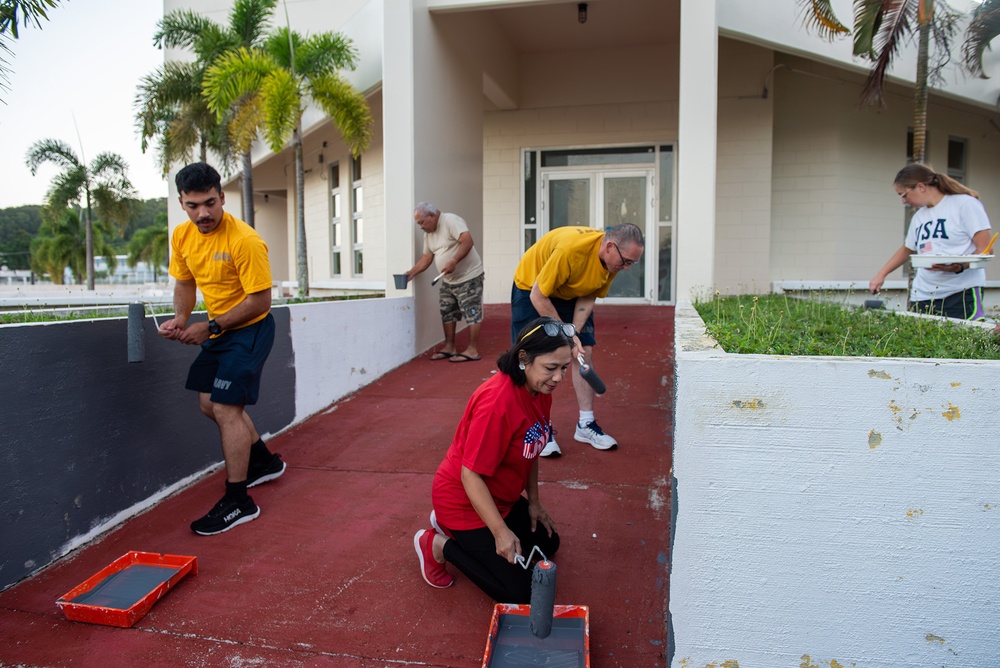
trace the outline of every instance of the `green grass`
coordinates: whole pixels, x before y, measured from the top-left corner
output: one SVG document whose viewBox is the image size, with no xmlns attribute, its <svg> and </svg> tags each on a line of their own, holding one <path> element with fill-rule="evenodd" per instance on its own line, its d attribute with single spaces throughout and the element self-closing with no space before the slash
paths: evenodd
<svg viewBox="0 0 1000 668">
<path fill-rule="evenodd" d="M 888 311 L 867 310 L 852 306 L 774 294 L 755 296 L 720 297 L 697 301 L 694 305 L 709 331 L 725 352 L 752 354 L 843 356 L 969 359 L 1000 359 L 1000 339 L 991 330 L 933 318 L 917 318 Z"/>
</svg>

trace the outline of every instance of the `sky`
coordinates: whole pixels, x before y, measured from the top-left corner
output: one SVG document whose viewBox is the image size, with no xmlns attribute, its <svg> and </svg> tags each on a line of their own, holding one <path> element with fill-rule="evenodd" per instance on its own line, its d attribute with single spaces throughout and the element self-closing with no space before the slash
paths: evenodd
<svg viewBox="0 0 1000 668">
<path fill-rule="evenodd" d="M 163 63 L 163 52 L 153 46 L 152 38 L 163 12 L 163 0 L 63 0 L 39 29 L 32 26 L 20 29 L 20 39 L 11 43 L 15 55 L 7 58 L 11 70 L 9 91 L 0 92 L 0 135 L 4 138 L 0 156 L 0 208 L 43 203 L 51 181 L 60 171 L 54 164 L 42 165 L 34 177 L 24 163 L 30 145 L 41 139 L 63 140 L 89 163 L 99 153 L 109 151 L 120 154 L 129 165 L 129 175 L 141 198 L 167 197 L 167 185 L 155 163 L 153 146 L 143 155 L 134 127 L 133 100 L 140 80 Z"/>
</svg>

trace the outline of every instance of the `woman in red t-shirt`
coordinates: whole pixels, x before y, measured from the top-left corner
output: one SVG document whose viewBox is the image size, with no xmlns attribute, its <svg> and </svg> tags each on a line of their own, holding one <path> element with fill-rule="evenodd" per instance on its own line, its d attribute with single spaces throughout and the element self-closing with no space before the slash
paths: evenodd
<svg viewBox="0 0 1000 668">
<path fill-rule="evenodd" d="M 484 383 L 471 396 L 452 443 L 435 476 L 432 491 L 431 529 L 419 530 L 414 537 L 414 545 L 420 561 L 422 576 L 429 585 L 441 588 L 450 586 L 454 580 L 444 567 L 449 561 L 496 601 L 508 603 L 526 603 L 530 601 L 531 571 L 516 564 L 517 555 L 529 556 L 535 545 L 550 559 L 560 545 L 552 518 L 540 503 L 538 491 L 538 455 L 547 443 L 551 429 L 551 393 L 568 376 L 573 342 L 573 327 L 548 317 L 535 319 L 521 330 L 513 347 L 497 359 L 498 373 Z"/>
</svg>

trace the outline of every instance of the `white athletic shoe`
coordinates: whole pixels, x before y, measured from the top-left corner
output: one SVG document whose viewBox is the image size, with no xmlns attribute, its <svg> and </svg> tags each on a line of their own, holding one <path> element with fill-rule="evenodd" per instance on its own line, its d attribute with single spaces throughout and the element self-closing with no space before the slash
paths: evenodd
<svg viewBox="0 0 1000 668">
<path fill-rule="evenodd" d="M 561 450 L 553 437 L 546 445 L 539 455 L 542 457 L 551 457 L 553 458 L 561 456 Z"/>
<path fill-rule="evenodd" d="M 596 421 L 591 421 L 584 427 L 577 425 L 574 436 L 575 441 L 591 444 L 595 448 L 601 450 L 612 450 L 617 448 L 618 444 L 616 440 L 602 430 Z"/>
</svg>

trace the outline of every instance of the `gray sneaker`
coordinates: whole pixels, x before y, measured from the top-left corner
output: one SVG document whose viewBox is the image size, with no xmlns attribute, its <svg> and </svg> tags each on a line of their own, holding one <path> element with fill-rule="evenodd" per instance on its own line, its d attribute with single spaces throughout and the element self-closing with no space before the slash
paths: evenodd
<svg viewBox="0 0 1000 668">
<path fill-rule="evenodd" d="M 618 446 L 617 441 L 612 437 L 603 431 L 596 421 L 591 421 L 584 427 L 577 425 L 574 437 L 576 441 L 590 444 L 595 448 L 601 450 L 615 450 Z"/>
</svg>

